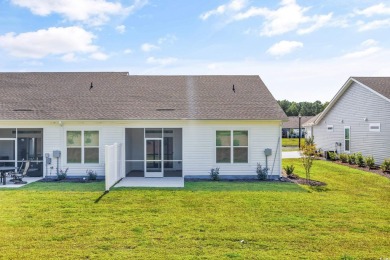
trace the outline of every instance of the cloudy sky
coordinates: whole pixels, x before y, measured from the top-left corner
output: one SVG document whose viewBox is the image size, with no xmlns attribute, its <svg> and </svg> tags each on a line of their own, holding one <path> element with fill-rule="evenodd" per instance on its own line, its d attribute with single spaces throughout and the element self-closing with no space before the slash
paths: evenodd
<svg viewBox="0 0 390 260">
<path fill-rule="evenodd" d="M 124 71 L 139 75 L 160 74 L 164 75 L 181 74 L 221 74 L 260 75 L 276 98 L 300 101 L 329 101 L 350 76 L 390 76 L 390 1 L 351 0 L 347 1 L 333 0 L 283 0 L 279 1 L 231 0 L 199 1 L 152 0 L 0 0 L 0 71 Z"/>
</svg>

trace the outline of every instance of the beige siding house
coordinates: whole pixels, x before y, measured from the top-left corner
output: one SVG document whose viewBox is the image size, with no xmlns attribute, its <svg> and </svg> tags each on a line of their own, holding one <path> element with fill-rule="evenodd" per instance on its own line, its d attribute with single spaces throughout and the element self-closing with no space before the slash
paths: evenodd
<svg viewBox="0 0 390 260">
<path fill-rule="evenodd" d="M 120 163 L 123 171 L 127 177 L 178 177 L 197 178 L 208 177 L 211 168 L 219 167 L 221 176 L 227 178 L 252 178 L 256 176 L 257 162 L 269 167 L 271 178 L 279 178 L 281 170 L 281 122 L 288 119 L 259 76 L 132 76 L 125 72 L 113 73 L 0 73 L 0 107 L 0 165 L 19 165 L 24 160 L 30 160 L 32 164 L 30 176 L 55 176 L 57 169 L 69 168 L 68 175 L 82 177 L 87 169 L 95 170 L 100 176 L 105 176 L 105 146 L 117 143 L 122 144 L 123 159 Z M 272 154 L 266 157 L 263 151 L 268 148 L 272 149 Z"/>
<path fill-rule="evenodd" d="M 372 155 L 379 164 L 386 158 L 390 158 L 390 77 L 351 77 L 344 85 L 332 100 L 328 106 L 323 112 L 304 124 L 307 133 L 315 137 L 315 141 L 318 147 L 325 151 L 336 151 L 340 153 L 349 153 L 362 152 L 363 156 Z"/>
</svg>

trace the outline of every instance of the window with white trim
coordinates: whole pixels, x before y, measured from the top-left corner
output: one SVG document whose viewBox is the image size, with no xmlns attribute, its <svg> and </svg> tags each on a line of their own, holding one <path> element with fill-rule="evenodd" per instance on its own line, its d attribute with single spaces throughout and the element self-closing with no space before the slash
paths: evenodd
<svg viewBox="0 0 390 260">
<path fill-rule="evenodd" d="M 99 131 L 86 131 L 67 131 L 66 137 L 67 139 L 67 163 L 99 163 Z"/>
<path fill-rule="evenodd" d="M 333 128 L 334 130 L 333 125 L 327 125 L 327 131 L 329 132 L 333 132 Z"/>
<path fill-rule="evenodd" d="M 227 130 L 225 131 L 216 131 L 216 163 L 248 163 L 248 131 L 244 130 Z"/>
<path fill-rule="evenodd" d="M 350 134 L 350 126 L 345 126 L 344 129 L 344 151 L 346 152 L 350 152 L 350 141 L 351 143 Z"/>
<path fill-rule="evenodd" d="M 369 131 L 372 132 L 378 132 L 382 131 L 379 129 L 381 129 L 380 127 L 380 123 L 370 123 L 369 126 Z"/>
</svg>

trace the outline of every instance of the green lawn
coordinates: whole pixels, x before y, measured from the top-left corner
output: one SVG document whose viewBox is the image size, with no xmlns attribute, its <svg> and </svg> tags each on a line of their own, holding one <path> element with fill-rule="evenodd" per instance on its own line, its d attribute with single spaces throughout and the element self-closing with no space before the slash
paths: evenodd
<svg viewBox="0 0 390 260">
<path fill-rule="evenodd" d="M 282 146 L 285 147 L 289 147 L 293 146 L 294 147 L 298 147 L 299 143 L 299 138 L 282 138 Z M 301 144 L 302 146 L 305 142 L 305 139 L 303 138 L 301 138 Z"/>
<path fill-rule="evenodd" d="M 9 259 L 161 259 L 347 259 L 377 259 L 390 257 L 390 180 L 383 177 L 323 161 L 316 161 L 311 178 L 328 183 L 327 188 L 320 191 L 292 184 L 268 182 L 264 183 L 196 182 L 186 183 L 185 189 L 114 189 L 95 203 L 96 199 L 100 197 L 104 188 L 102 183 L 81 184 L 55 183 L 35 183 L 18 190 L 0 190 L 0 253 L 0 258 Z M 294 164 L 298 174 L 303 176 L 303 169 L 300 165 L 300 160 L 283 160 L 283 165 Z"/>
</svg>

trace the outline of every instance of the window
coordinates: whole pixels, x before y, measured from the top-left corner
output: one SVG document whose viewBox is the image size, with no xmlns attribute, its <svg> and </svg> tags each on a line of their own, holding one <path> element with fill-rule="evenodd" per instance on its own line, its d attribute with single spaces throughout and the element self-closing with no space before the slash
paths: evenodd
<svg viewBox="0 0 390 260">
<path fill-rule="evenodd" d="M 329 132 L 333 132 L 333 125 L 327 125 L 327 131 Z"/>
<path fill-rule="evenodd" d="M 369 131 L 372 132 L 380 132 L 380 123 L 370 123 L 369 126 Z"/>
<path fill-rule="evenodd" d="M 350 128 L 349 126 L 345 126 L 344 129 L 344 134 L 345 144 L 344 148 L 345 152 L 350 152 Z"/>
<path fill-rule="evenodd" d="M 99 131 L 67 131 L 67 163 L 99 163 Z"/>
<path fill-rule="evenodd" d="M 216 131 L 216 163 L 248 163 L 248 131 L 236 130 L 238 131 Z"/>
</svg>

